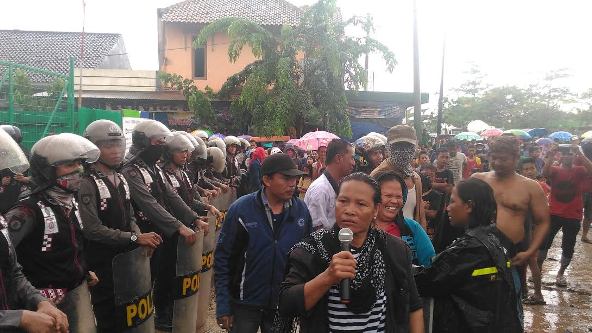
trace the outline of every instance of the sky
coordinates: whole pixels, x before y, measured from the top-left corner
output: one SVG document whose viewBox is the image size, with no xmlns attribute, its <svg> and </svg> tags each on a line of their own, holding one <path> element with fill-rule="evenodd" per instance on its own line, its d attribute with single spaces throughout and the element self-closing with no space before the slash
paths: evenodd
<svg viewBox="0 0 592 333">
<path fill-rule="evenodd" d="M 446 40 L 445 89 L 449 93 L 467 79 L 466 71 L 475 63 L 487 77 L 487 82 L 493 85 L 525 85 L 537 82 L 549 71 L 566 68 L 572 76 L 559 82 L 580 93 L 592 87 L 592 45 L 589 34 L 592 29 L 592 20 L 588 19 L 592 8 L 592 0 L 418 0 L 420 74 L 422 91 L 432 93 L 432 103 L 438 98 L 433 96 L 439 89 L 443 41 Z M 395 53 L 398 63 L 393 73 L 387 73 L 379 56 L 370 57 L 370 77 L 374 76 L 374 85 L 370 84 L 371 91 L 413 91 L 412 14 L 412 0 L 337 0 L 344 17 L 373 15 L 376 31 L 374 37 L 388 46 Z M 132 69 L 158 70 L 157 47 L 156 9 L 176 3 L 180 0 L 86 0 L 86 31 L 119 33 L 123 35 Z M 68 31 L 80 31 L 82 26 L 82 0 L 1 0 L 0 29 Z M 287 0 L 299 6 L 313 4 L 316 0 Z"/>
</svg>

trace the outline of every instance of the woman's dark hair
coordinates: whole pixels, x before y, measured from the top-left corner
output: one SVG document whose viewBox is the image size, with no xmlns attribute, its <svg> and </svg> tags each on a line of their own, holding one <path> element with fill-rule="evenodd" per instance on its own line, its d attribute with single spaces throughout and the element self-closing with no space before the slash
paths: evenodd
<svg viewBox="0 0 592 333">
<path fill-rule="evenodd" d="M 353 181 L 357 181 L 365 183 L 371 187 L 374 191 L 373 200 L 374 204 L 377 204 L 381 202 L 381 194 L 380 187 L 376 180 L 368 175 L 364 173 L 360 172 L 355 172 L 343 178 L 340 183 L 338 192 L 339 193 L 343 184 L 347 182 Z"/>
<path fill-rule="evenodd" d="M 456 191 L 461 200 L 472 205 L 472 210 L 469 223 L 468 228 L 474 228 L 479 226 L 483 226 L 495 223 L 497 214 L 497 206 L 493 191 L 493 189 L 485 182 L 475 177 L 460 181 L 456 186 Z"/>
<path fill-rule="evenodd" d="M 407 198 L 408 189 L 405 180 L 404 181 L 404 176 L 399 173 L 392 171 L 388 171 L 386 172 L 380 173 L 375 176 L 376 180 L 379 186 L 386 182 L 393 181 L 399 182 L 402 190 L 403 202 L 404 203 L 405 203 Z"/>
<path fill-rule="evenodd" d="M 420 176 L 422 184 L 422 191 L 424 194 L 432 189 L 432 182 L 430 178 L 426 175 L 422 174 L 420 174 Z"/>
</svg>

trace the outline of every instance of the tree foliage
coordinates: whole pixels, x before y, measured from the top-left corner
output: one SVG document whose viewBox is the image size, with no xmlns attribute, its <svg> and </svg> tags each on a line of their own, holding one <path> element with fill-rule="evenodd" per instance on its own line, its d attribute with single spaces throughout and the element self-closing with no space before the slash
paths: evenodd
<svg viewBox="0 0 592 333">
<path fill-rule="evenodd" d="M 351 136 L 351 128 L 347 111 L 346 88 L 357 90 L 367 84 L 367 72 L 359 61 L 363 55 L 374 52 L 382 53 L 388 70 L 392 71 L 396 63 L 394 55 L 387 47 L 370 37 L 373 27 L 371 17 L 357 17 L 344 21 L 334 0 L 321 0 L 306 11 L 299 26 L 295 27 L 284 26 L 278 32 L 246 20 L 233 18 L 224 18 L 210 24 L 201 30 L 194 43 L 196 47 L 205 45 L 209 39 L 219 32 L 225 32 L 229 37 L 228 57 L 232 62 L 236 61 L 247 45 L 258 60 L 226 80 L 218 96 L 225 98 L 238 94 L 238 98 L 233 100 L 231 109 L 237 131 L 248 131 L 260 135 L 283 135 L 293 127 L 299 135 L 305 130 L 317 127 L 325 128 L 339 135 Z M 345 35 L 345 29 L 349 26 L 359 26 L 366 32 L 366 36 L 359 38 Z"/>
<path fill-rule="evenodd" d="M 540 81 L 525 88 L 516 86 L 506 86 L 490 87 L 484 83 L 486 76 L 481 73 L 477 67 L 473 67 L 469 73 L 469 79 L 456 90 L 461 95 L 445 102 L 444 121 L 457 127 L 464 128 L 470 121 L 479 119 L 499 128 L 547 128 L 553 130 L 558 129 L 575 131 L 579 128 L 592 125 L 592 90 L 579 96 L 566 87 L 560 84 L 560 80 L 569 76 L 564 70 L 553 71 L 549 73 Z M 577 102 L 580 106 L 567 112 L 562 109 L 566 106 Z"/>
<path fill-rule="evenodd" d="M 197 88 L 193 81 L 189 79 L 185 79 L 181 76 L 177 74 L 172 74 L 160 72 L 159 74 L 159 78 L 165 86 L 182 91 L 183 95 L 186 97 L 189 109 L 193 112 L 196 119 L 203 126 L 208 127 L 208 124 L 213 124 L 215 121 L 215 117 L 214 110 L 211 104 L 210 99 L 214 94 L 208 86 L 202 92 Z"/>
</svg>

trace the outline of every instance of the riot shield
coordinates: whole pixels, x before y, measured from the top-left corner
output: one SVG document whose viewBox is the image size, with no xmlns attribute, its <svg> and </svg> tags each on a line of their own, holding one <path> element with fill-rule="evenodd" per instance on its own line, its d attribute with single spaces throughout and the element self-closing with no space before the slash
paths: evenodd
<svg viewBox="0 0 592 333">
<path fill-rule="evenodd" d="M 207 314 L 207 305 L 204 307 L 198 307 L 198 292 L 200 289 L 202 261 L 202 255 L 204 236 L 204 232 L 198 232 L 196 242 L 191 245 L 187 245 L 185 241 L 180 237 L 177 243 L 177 254 L 176 275 L 173 287 L 174 306 L 173 311 L 173 332 L 178 333 L 195 333 L 198 313 L 198 309 L 203 309 Z"/>
<path fill-rule="evenodd" d="M 64 299 L 56 306 L 68 316 L 69 331 L 73 333 L 96 333 L 96 328 L 94 315 L 90 298 L 90 294 L 86 280 L 74 289 L 67 292 Z"/>
<path fill-rule="evenodd" d="M 197 332 L 202 332 L 205 326 L 208 309 L 213 278 L 213 256 L 215 247 L 216 227 L 216 217 L 208 213 L 209 234 L 203 238 L 203 248 L 201 258 L 200 287 L 198 293 L 198 310 L 196 321 Z"/>
<path fill-rule="evenodd" d="M 150 259 L 146 248 L 139 247 L 134 250 L 119 254 L 112 260 L 115 302 L 116 308 L 116 318 L 122 331 L 128 333 L 151 333 L 155 332 L 154 319 L 154 312 L 150 266 Z"/>
</svg>

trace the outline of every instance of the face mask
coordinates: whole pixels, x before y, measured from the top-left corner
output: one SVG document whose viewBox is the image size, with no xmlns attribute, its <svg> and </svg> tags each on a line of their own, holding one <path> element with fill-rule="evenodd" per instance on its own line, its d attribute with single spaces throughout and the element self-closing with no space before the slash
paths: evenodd
<svg viewBox="0 0 592 333">
<path fill-rule="evenodd" d="M 413 170 L 411 166 L 411 163 L 414 158 L 415 154 L 415 146 L 411 144 L 393 144 L 391 148 L 389 159 L 390 162 L 404 173 L 406 177 L 413 175 Z"/>
<path fill-rule="evenodd" d="M 151 145 L 143 151 L 140 155 L 141 157 L 147 164 L 152 165 L 156 163 L 160 158 L 164 152 L 165 148 L 166 148 L 165 145 Z"/>
<path fill-rule="evenodd" d="M 82 171 L 80 170 L 72 173 L 61 176 L 56 179 L 57 186 L 70 193 L 77 192 L 80 188 L 81 181 L 82 177 Z"/>
</svg>

